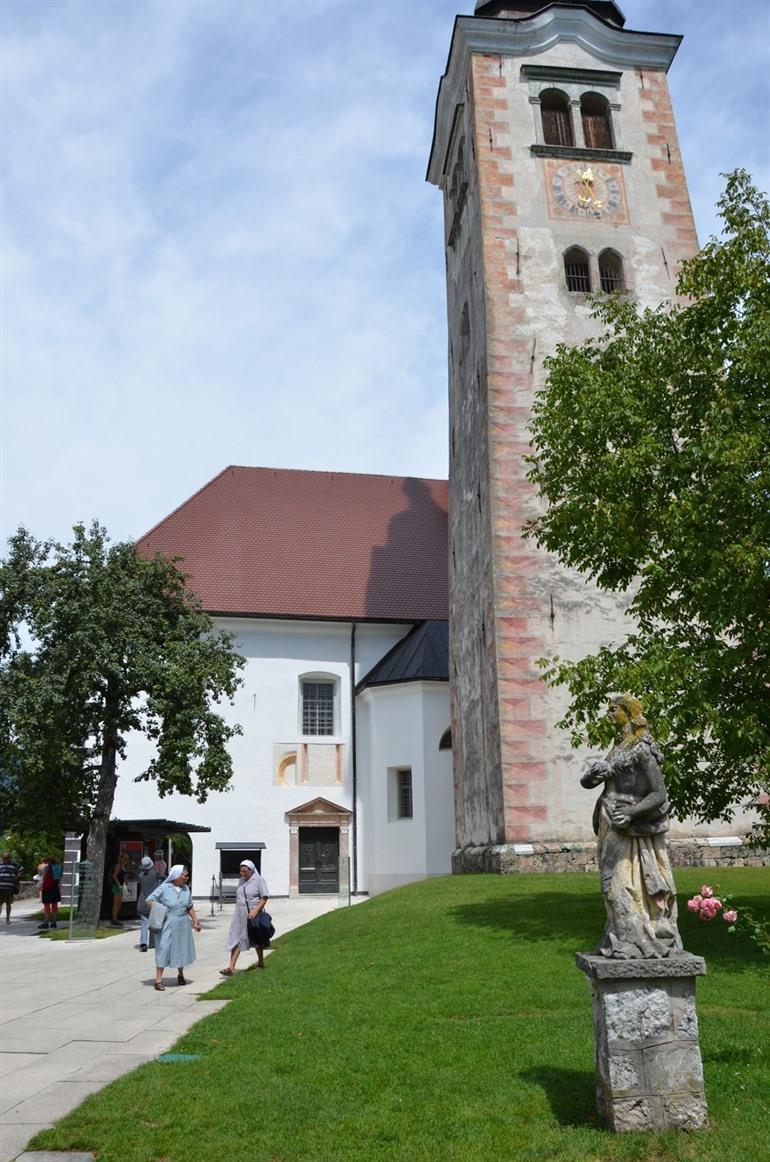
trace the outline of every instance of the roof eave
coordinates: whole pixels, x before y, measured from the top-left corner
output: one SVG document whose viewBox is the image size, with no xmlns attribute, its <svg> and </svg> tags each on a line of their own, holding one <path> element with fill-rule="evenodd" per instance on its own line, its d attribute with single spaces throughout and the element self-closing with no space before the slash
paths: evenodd
<svg viewBox="0 0 770 1162">
<path fill-rule="evenodd" d="M 620 68 L 651 68 L 668 70 L 683 39 L 681 35 L 639 32 L 611 25 L 584 8 L 567 8 L 556 4 L 530 17 L 518 20 L 495 17 L 456 17 L 446 69 L 439 85 L 431 149 L 426 178 L 428 182 L 441 187 L 444 180 L 449 142 L 455 107 L 461 102 L 470 58 L 473 53 L 525 57 L 542 53 L 561 41 L 571 41 L 580 45 L 598 59 Z"/>
</svg>

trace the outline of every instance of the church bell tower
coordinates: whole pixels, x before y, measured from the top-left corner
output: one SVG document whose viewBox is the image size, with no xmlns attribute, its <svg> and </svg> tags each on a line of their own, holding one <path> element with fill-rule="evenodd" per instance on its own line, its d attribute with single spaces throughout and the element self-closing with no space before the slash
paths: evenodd
<svg viewBox="0 0 770 1162">
<path fill-rule="evenodd" d="M 534 393 L 544 385 L 543 360 L 559 342 L 578 343 L 595 333 L 587 292 L 624 294 L 644 308 L 673 298 L 678 267 L 698 246 L 667 85 L 667 74 L 681 37 L 628 30 L 614 0 L 488 0 L 455 23 L 446 71 L 440 82 L 428 180 L 443 190 L 449 334 L 450 498 L 450 658 L 458 870 L 503 870 L 525 854 L 593 838 L 576 774 L 581 760 L 556 724 L 567 706 L 565 693 L 545 687 L 536 660 L 552 654 L 576 658 L 625 636 L 622 599 L 603 593 L 522 537 L 522 527 L 537 511 L 538 499 L 527 480 L 528 426 Z"/>
</svg>

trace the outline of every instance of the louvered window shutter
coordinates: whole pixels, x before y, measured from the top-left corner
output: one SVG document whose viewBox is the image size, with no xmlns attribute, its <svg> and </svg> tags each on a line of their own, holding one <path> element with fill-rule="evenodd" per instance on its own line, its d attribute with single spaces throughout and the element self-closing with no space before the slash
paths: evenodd
<svg viewBox="0 0 770 1162">
<path fill-rule="evenodd" d="M 609 123 L 607 118 L 604 114 L 588 113 L 583 113 L 582 117 L 585 146 L 590 149 L 612 149 L 612 141 Z"/>
<path fill-rule="evenodd" d="M 542 119 L 545 144 L 572 146 L 574 143 L 569 112 L 565 109 L 549 108 L 542 108 Z"/>
</svg>

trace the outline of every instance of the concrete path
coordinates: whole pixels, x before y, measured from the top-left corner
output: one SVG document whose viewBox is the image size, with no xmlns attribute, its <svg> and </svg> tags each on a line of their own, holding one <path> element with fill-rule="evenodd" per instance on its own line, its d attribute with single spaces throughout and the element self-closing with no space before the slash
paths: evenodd
<svg viewBox="0 0 770 1162">
<path fill-rule="evenodd" d="M 197 959 L 187 973 L 190 983 L 185 987 L 176 986 L 174 970 L 166 970 L 166 992 L 155 992 L 153 952 L 139 952 L 137 924 L 108 939 L 77 942 L 38 940 L 37 923 L 29 917 L 40 906 L 34 901 L 15 904 L 9 926 L 0 917 L 0 1162 L 13 1162 L 33 1135 L 51 1125 L 108 1082 L 167 1051 L 195 1022 L 220 1009 L 226 1002 L 198 1002 L 197 997 L 222 980 L 218 971 L 228 963 L 224 944 L 232 913 L 232 904 L 211 916 L 208 901 L 195 904 L 203 930 L 196 938 Z M 337 896 L 271 900 L 269 907 L 279 936 L 337 907 Z M 239 970 L 255 960 L 253 952 L 241 954 Z"/>
</svg>

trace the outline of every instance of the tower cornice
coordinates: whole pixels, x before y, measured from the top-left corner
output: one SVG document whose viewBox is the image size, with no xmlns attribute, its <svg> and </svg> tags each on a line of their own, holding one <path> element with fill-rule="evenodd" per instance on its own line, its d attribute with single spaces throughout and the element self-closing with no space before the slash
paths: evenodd
<svg viewBox="0 0 770 1162">
<path fill-rule="evenodd" d="M 455 107 L 462 102 L 470 57 L 476 54 L 524 57 L 537 55 L 564 41 L 576 43 L 597 59 L 621 69 L 661 69 L 667 72 L 682 40 L 680 35 L 639 32 L 615 27 L 597 18 L 586 9 L 561 6 L 557 4 L 525 19 L 517 20 L 488 17 L 456 17 L 446 70 L 441 80 L 438 93 L 432 145 L 426 179 L 433 184 L 441 186 Z"/>
</svg>

